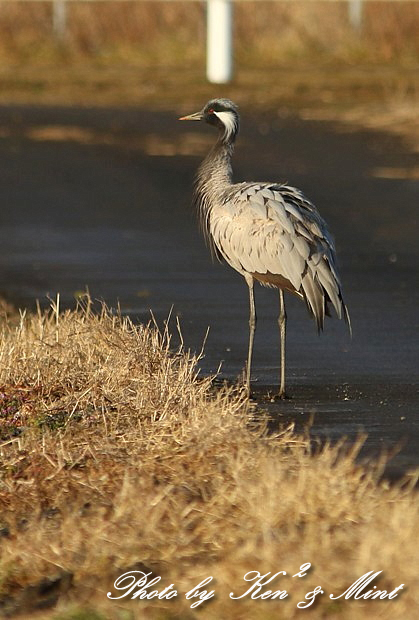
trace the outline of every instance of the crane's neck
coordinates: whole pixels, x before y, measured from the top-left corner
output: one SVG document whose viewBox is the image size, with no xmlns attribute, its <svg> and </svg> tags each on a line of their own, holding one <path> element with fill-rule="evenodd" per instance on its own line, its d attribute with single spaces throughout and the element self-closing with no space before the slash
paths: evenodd
<svg viewBox="0 0 419 620">
<path fill-rule="evenodd" d="M 198 204 L 200 211 L 206 211 L 211 208 L 214 204 L 232 183 L 232 170 L 231 161 L 234 148 L 234 141 L 224 141 L 221 137 L 199 167 L 196 179 L 195 194 L 195 199 Z"/>
<path fill-rule="evenodd" d="M 232 139 L 226 140 L 225 136 L 220 136 L 219 140 L 204 160 L 198 170 L 196 180 L 194 200 L 201 229 L 212 254 L 213 258 L 217 257 L 221 260 L 221 256 L 212 236 L 211 226 L 213 210 L 224 204 L 225 195 L 227 190 L 231 187 L 232 181 L 232 171 L 231 160 L 234 148 L 234 135 Z"/>
<path fill-rule="evenodd" d="M 225 142 L 221 138 L 210 152 L 201 165 L 198 171 L 196 180 L 194 202 L 196 207 L 201 229 L 208 245 L 210 247 L 212 256 L 220 259 L 220 255 L 211 233 L 211 228 L 212 216 L 214 209 L 221 206 L 224 202 L 223 198 L 226 192 L 232 184 L 232 173 L 231 160 L 234 147 L 234 141 Z"/>
</svg>

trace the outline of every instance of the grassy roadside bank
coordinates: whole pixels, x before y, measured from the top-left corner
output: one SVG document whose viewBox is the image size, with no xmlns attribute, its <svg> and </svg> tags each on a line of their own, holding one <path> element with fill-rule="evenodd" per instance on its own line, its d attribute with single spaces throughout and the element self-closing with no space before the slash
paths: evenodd
<svg viewBox="0 0 419 620">
<path fill-rule="evenodd" d="M 75 312 L 19 315 L 7 306 L 2 313 L 0 350 L 0 615 L 49 620 L 114 620 L 220 618 L 263 620 L 308 617 L 356 620 L 377 617 L 410 620 L 416 617 L 418 504 L 414 475 L 392 487 L 380 480 L 383 464 L 361 469 L 355 462 L 357 452 L 329 446 L 316 451 L 290 427 L 268 437 L 262 413 L 246 403 L 240 388 L 213 389 L 210 379 L 196 379 L 196 360 L 183 352 L 171 353 L 169 338 L 152 327 L 137 326 L 104 310 L 100 315 L 83 308 Z M 358 54 L 326 60 L 326 53 L 311 52 L 278 60 L 281 50 L 265 64 L 271 39 L 264 38 L 258 64 L 242 43 L 233 84 L 220 87 L 205 82 L 203 48 L 188 40 L 190 56 L 180 56 L 179 45 L 162 49 L 158 40 L 146 41 L 148 57 L 132 56 L 132 47 L 113 51 L 110 56 L 97 54 L 84 30 L 85 19 L 79 21 L 79 39 L 87 49 L 57 59 L 46 47 L 21 39 L 14 58 L 6 49 L 0 71 L 0 104 L 16 106 L 17 119 L 20 105 L 138 106 L 164 108 L 180 113 L 193 111 L 214 95 L 230 96 L 243 107 L 332 121 L 344 129 L 371 127 L 403 136 L 409 149 L 419 151 L 418 68 L 415 55 L 385 58 L 385 36 L 378 56 Z M 174 582 L 180 596 L 168 601 L 108 600 L 116 578 L 131 569 L 162 576 L 160 590 Z M 242 594 L 247 588 L 242 576 L 251 571 L 287 571 L 287 576 L 276 578 L 273 589 L 286 588 L 290 596 L 283 601 L 231 600 L 228 593 Z M 395 600 L 330 600 L 329 593 L 340 594 L 367 571 L 383 571 L 375 585 L 388 591 L 406 584 Z M 38 128 L 37 139 L 90 140 L 89 128 L 49 126 Z M 210 574 L 217 596 L 193 610 L 183 594 Z M 309 610 L 297 610 L 297 602 L 320 584 L 325 592 Z M 306 561 L 313 565 L 306 578 L 291 578 Z M 253 8 L 242 7 L 249 17 L 238 25 L 246 35 Z M 119 3 L 102 23 L 118 20 Z M 200 38 L 203 42 L 201 8 L 193 7 L 201 25 Z M 45 23 L 50 34 L 50 14 L 43 7 Z M 327 31 L 340 37 L 331 18 Z M 0 127 L 0 136 L 9 136 L 10 127 Z M 270 13 L 259 26 L 268 27 Z M 13 12 L 9 26 L 13 42 Z"/>
<path fill-rule="evenodd" d="M 210 379 L 196 380 L 196 360 L 182 352 L 170 353 L 168 335 L 158 333 L 153 326 L 135 326 L 105 310 L 96 315 L 86 308 L 60 314 L 56 306 L 48 313 L 20 316 L 3 311 L 0 353 L 1 430 L 0 519 L 0 613 L 22 613 L 24 617 L 83 620 L 158 618 L 222 618 L 295 618 L 302 612 L 295 605 L 320 583 L 326 593 L 312 611 L 316 618 L 371 618 L 375 610 L 382 618 L 414 618 L 416 578 L 414 541 L 419 522 L 417 494 L 413 490 L 414 478 L 392 487 L 379 482 L 381 465 L 366 470 L 354 464 L 356 450 L 343 455 L 337 446 L 315 451 L 288 427 L 274 436 L 267 436 L 263 419 L 245 400 L 240 387 L 213 391 Z M 106 598 L 119 574 L 135 569 L 162 576 L 161 588 L 174 583 L 180 596 L 168 601 L 113 601 Z M 290 597 L 282 601 L 230 600 L 229 592 L 245 592 L 244 574 L 252 570 L 289 573 L 275 581 L 275 586 L 287 589 Z M 383 572 L 376 587 L 390 591 L 404 582 L 404 591 L 393 601 L 330 601 L 328 594 L 342 594 L 355 580 L 370 570 Z M 194 611 L 183 594 L 211 574 L 217 596 Z M 303 580 L 291 578 L 306 561 L 314 565 Z M 56 609 L 40 609 L 58 601 Z"/>
</svg>

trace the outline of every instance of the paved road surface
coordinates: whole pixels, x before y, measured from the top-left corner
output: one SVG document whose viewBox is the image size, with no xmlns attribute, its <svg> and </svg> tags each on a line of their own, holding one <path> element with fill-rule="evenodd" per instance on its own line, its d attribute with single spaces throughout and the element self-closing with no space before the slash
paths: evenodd
<svg viewBox="0 0 419 620">
<path fill-rule="evenodd" d="M 72 304 L 75 294 L 88 286 L 92 295 L 115 305 L 119 299 L 123 310 L 139 320 L 147 320 L 150 307 L 161 322 L 173 307 L 180 318 L 186 346 L 198 351 L 210 325 L 201 372 L 214 372 L 222 360 L 221 377 L 233 381 L 241 371 L 247 351 L 248 300 L 246 283 L 229 268 L 212 264 L 189 205 L 193 175 L 203 153 L 214 138 L 211 128 L 177 123 L 175 114 L 137 109 L 99 109 L 4 106 L 0 108 L 0 178 L 3 204 L 0 217 L 0 293 L 24 306 L 34 307 L 34 301 L 60 291 L 63 304 Z M 400 453 L 392 459 L 387 473 L 395 475 L 418 463 L 419 363 L 419 181 L 400 178 L 418 162 L 395 137 L 369 132 L 347 132 L 325 122 L 303 122 L 290 116 L 246 111 L 235 159 L 236 180 L 285 180 L 300 187 L 318 205 L 335 236 L 346 299 L 352 318 L 354 336 L 351 342 L 343 322 L 328 319 L 325 332 L 319 339 L 303 305 L 296 299 L 288 299 L 288 402 L 271 404 L 267 397 L 278 381 L 277 295 L 274 290 L 256 289 L 259 322 L 256 336 L 253 379 L 258 400 L 273 416 L 273 425 L 294 419 L 300 429 L 314 413 L 313 438 L 348 436 L 352 440 L 364 430 L 369 436 L 363 455 L 376 455 L 385 447 L 400 446 Z"/>
</svg>

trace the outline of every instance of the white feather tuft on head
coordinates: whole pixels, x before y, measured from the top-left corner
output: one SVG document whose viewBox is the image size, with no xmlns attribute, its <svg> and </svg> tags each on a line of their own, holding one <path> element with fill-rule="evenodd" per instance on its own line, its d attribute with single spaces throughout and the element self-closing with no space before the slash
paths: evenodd
<svg viewBox="0 0 419 620">
<path fill-rule="evenodd" d="M 223 124 L 225 128 L 224 139 L 227 140 L 233 135 L 237 132 L 237 117 L 233 112 L 229 111 L 214 111 L 214 113 L 220 120 Z"/>
</svg>

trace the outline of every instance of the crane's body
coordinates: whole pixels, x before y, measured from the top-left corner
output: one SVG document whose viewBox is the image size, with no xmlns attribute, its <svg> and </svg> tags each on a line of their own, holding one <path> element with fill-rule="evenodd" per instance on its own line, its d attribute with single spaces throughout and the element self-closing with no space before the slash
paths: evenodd
<svg viewBox="0 0 419 620">
<path fill-rule="evenodd" d="M 319 331 L 323 329 L 325 315 L 328 314 L 328 302 L 332 303 L 339 318 L 344 317 L 350 326 L 348 312 L 343 299 L 340 280 L 337 270 L 334 244 L 326 224 L 313 204 L 297 189 L 286 184 L 262 182 L 233 183 L 231 163 L 235 139 L 239 130 L 239 119 L 237 106 L 226 98 L 209 101 L 201 112 L 184 117 L 180 120 L 203 120 L 219 128 L 219 139 L 199 168 L 196 180 L 195 199 L 203 232 L 214 256 L 225 261 L 245 278 L 249 288 L 250 310 L 250 332 L 246 384 L 250 394 L 250 373 L 256 318 L 253 290 L 255 280 L 266 286 L 277 287 L 280 292 L 280 310 L 279 323 L 281 338 L 281 363 L 280 396 L 285 396 L 285 327 L 286 321 L 284 291 L 292 293 L 304 300 L 310 313 L 314 317 Z"/>
</svg>

